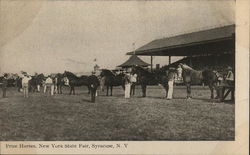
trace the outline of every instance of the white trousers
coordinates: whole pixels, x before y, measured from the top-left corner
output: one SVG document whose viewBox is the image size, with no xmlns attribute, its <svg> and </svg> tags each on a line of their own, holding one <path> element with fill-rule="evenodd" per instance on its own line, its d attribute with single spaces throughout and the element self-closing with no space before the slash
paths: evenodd
<svg viewBox="0 0 250 155">
<path fill-rule="evenodd" d="M 52 84 L 46 85 L 45 83 L 44 89 L 44 93 L 46 93 L 48 87 L 49 89 L 50 87 L 50 94 L 53 95 L 54 95 L 54 85 L 53 84 L 51 85 Z"/>
<path fill-rule="evenodd" d="M 169 82 L 168 80 L 168 85 L 169 87 L 168 92 L 167 99 L 172 99 L 173 95 L 173 86 L 174 82 L 175 81 L 171 80 Z"/>
<path fill-rule="evenodd" d="M 130 98 L 130 94 L 131 84 L 129 83 L 130 84 L 126 84 L 125 87 L 125 98 Z"/>
</svg>

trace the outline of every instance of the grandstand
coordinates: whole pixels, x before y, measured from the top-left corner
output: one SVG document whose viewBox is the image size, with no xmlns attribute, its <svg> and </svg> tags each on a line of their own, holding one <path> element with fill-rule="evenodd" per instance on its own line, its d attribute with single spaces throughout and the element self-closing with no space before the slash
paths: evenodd
<svg viewBox="0 0 250 155">
<path fill-rule="evenodd" d="M 141 47 L 132 52 L 129 52 L 126 54 L 131 55 L 135 54 L 136 55 L 151 56 L 151 67 L 152 69 L 153 56 L 169 56 L 169 65 L 164 67 L 176 66 L 179 63 L 185 63 L 196 69 L 200 70 L 205 69 L 213 69 L 223 71 L 226 66 L 230 66 L 234 69 L 235 59 L 235 25 L 225 25 L 225 26 L 199 31 L 179 35 L 165 38 L 161 39 L 156 39 Z M 176 62 L 171 63 L 171 56 L 183 56 L 184 58 Z"/>
</svg>

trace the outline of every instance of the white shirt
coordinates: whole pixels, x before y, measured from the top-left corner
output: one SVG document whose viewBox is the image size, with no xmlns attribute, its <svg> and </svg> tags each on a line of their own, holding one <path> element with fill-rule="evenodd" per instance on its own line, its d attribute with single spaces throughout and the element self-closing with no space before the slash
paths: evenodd
<svg viewBox="0 0 250 155">
<path fill-rule="evenodd" d="M 31 78 L 31 77 L 24 76 L 22 79 L 22 86 L 24 84 L 28 84 L 28 83 Z"/>
<path fill-rule="evenodd" d="M 137 74 L 133 74 L 135 75 L 131 75 L 131 82 L 137 82 Z"/>
<path fill-rule="evenodd" d="M 234 75 L 232 71 L 229 71 L 226 77 L 226 80 L 233 81 L 234 81 Z"/>
<path fill-rule="evenodd" d="M 49 77 L 48 77 L 45 82 L 47 84 L 52 84 L 53 82 L 51 78 Z"/>
</svg>

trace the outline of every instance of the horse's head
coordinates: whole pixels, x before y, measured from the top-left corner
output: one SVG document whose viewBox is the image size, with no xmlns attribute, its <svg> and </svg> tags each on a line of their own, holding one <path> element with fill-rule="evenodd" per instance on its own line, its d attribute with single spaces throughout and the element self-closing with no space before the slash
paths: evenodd
<svg viewBox="0 0 250 155">
<path fill-rule="evenodd" d="M 76 75 L 71 72 L 67 71 L 66 70 L 63 74 L 63 77 L 67 77 L 69 79 L 75 78 L 74 79 L 78 78 Z"/>
<path fill-rule="evenodd" d="M 100 75 L 100 77 L 105 77 L 109 76 L 110 77 L 111 76 L 115 76 L 115 74 L 111 71 L 107 69 L 102 69 Z"/>
<path fill-rule="evenodd" d="M 141 75 L 146 75 L 144 76 L 151 75 L 151 73 L 147 70 L 142 67 L 138 66 L 133 66 L 132 69 L 131 73 L 134 74 L 136 74 L 140 76 Z"/>
</svg>

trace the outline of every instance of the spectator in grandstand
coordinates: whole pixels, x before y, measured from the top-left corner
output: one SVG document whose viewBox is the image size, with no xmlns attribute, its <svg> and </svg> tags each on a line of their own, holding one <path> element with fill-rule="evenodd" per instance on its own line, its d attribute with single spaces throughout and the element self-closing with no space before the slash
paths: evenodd
<svg viewBox="0 0 250 155">
<path fill-rule="evenodd" d="M 170 100 L 173 98 L 173 88 L 175 76 L 175 68 L 169 68 L 169 71 L 167 76 L 168 78 L 168 90 L 167 99 Z"/>
<path fill-rule="evenodd" d="M 22 86 L 24 94 L 24 98 L 28 98 L 28 94 L 29 82 L 31 79 L 31 78 L 28 74 L 24 74 L 24 77 L 22 79 Z"/>
</svg>

